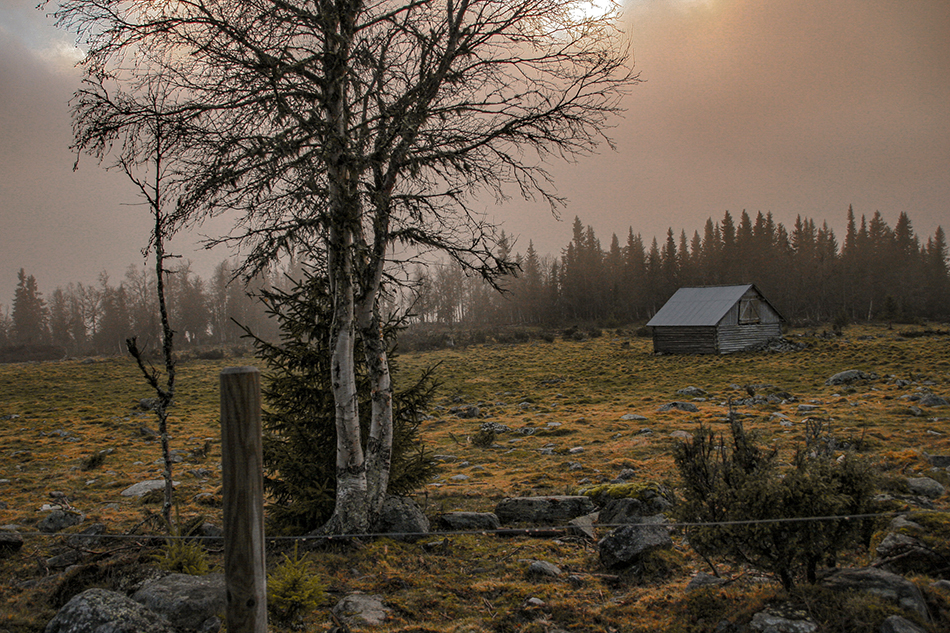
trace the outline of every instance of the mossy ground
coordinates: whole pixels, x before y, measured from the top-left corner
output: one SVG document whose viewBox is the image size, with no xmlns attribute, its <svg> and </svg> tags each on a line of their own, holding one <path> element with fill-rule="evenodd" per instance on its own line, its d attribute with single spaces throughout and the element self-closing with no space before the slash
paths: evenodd
<svg viewBox="0 0 950 633">
<path fill-rule="evenodd" d="M 737 408 L 747 428 L 788 455 L 804 441 L 804 416 L 828 421 L 835 437 L 874 457 L 894 476 L 928 475 L 950 485 L 947 471 L 933 472 L 925 455 L 950 455 L 950 409 L 924 409 L 924 416 L 913 416 L 907 396 L 922 388 L 950 397 L 950 341 L 945 337 L 903 338 L 895 329 L 849 328 L 839 339 L 792 331 L 789 337 L 809 344 L 802 352 L 716 356 L 652 356 L 650 340 L 611 331 L 586 341 L 540 341 L 406 354 L 399 358 L 400 371 L 410 376 L 437 362 L 441 385 L 436 405 L 423 425 L 423 440 L 444 462 L 437 477 L 416 496 L 430 517 L 453 510 L 491 511 L 501 497 L 562 493 L 606 483 L 627 467 L 637 474 L 630 482 L 677 484 L 672 455 L 676 432 L 691 432 L 701 423 L 726 431 L 727 401 L 747 398 L 746 385 L 761 393 L 788 392 L 796 401 Z M 379 631 L 712 631 L 723 618 L 742 623 L 764 605 L 787 598 L 772 580 L 748 570 L 733 569 L 738 580 L 717 593 L 686 596 L 682 590 L 694 572 L 708 570 L 677 537 L 675 552 L 646 571 L 617 574 L 600 567 L 595 545 L 569 540 L 451 534 L 442 546 L 425 549 L 438 535 L 411 545 L 383 539 L 357 545 L 319 545 L 310 557 L 315 573 L 326 579 L 328 602 L 306 619 L 310 631 L 329 627 L 328 607 L 341 593 L 358 590 L 382 595 L 394 615 Z M 0 564 L 0 631 L 41 631 L 63 597 L 88 586 L 126 587 L 152 558 L 138 555 L 146 540 L 112 542 L 96 549 L 95 569 L 48 570 L 45 560 L 63 549 L 62 536 L 32 536 L 52 492 L 61 493 L 92 522 L 104 522 L 112 534 L 126 533 L 160 508 L 118 495 L 127 485 L 161 476 L 159 442 L 140 429 L 156 427 L 154 415 L 138 406 L 139 399 L 153 396 L 130 359 L 0 365 L 0 525 L 17 524 L 27 534 L 23 550 Z M 183 461 L 175 466 L 176 500 L 182 519 L 202 514 L 221 525 L 217 375 L 224 366 L 256 364 L 251 358 L 182 361 L 170 429 Z M 843 630 L 842 618 L 862 631 L 856 618 L 880 619 L 878 614 L 843 616 L 816 593 L 792 598 L 827 620 L 825 630 Z M 698 413 L 658 412 L 662 404 L 690 399 L 675 392 L 690 385 L 707 392 Z M 847 368 L 877 373 L 880 379 L 848 386 L 826 387 L 825 379 Z M 526 577 L 527 560 L 549 560 L 566 572 L 561 579 L 539 580 Z M 470 440 L 488 419 L 513 428 L 485 448 Z M 945 619 L 949 597 L 928 588 L 927 597 Z M 477 404 L 481 418 L 459 419 L 450 408 Z M 293 546 L 280 540 L 268 557 L 274 562 Z M 867 564 L 867 552 L 855 552 L 851 563 Z M 220 562 L 220 548 L 210 547 L 211 562 Z M 542 599 L 546 607 L 525 606 L 531 597 Z M 798 411 L 799 403 L 817 406 L 806 415 Z M 90 457 L 111 448 L 98 466 Z M 625 414 L 638 414 L 647 420 L 623 420 Z M 775 412 L 788 417 L 791 426 L 781 424 Z M 899 386 L 890 375 L 913 384 Z M 154 525 L 137 530 L 154 534 Z"/>
</svg>

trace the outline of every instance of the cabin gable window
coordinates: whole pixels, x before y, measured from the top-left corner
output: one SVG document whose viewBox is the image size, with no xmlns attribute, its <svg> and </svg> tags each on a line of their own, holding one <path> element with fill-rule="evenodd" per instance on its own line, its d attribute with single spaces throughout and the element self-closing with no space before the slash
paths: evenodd
<svg viewBox="0 0 950 633">
<path fill-rule="evenodd" d="M 760 323 L 760 301 L 757 299 L 744 299 L 740 301 L 739 324 L 756 324 Z"/>
</svg>

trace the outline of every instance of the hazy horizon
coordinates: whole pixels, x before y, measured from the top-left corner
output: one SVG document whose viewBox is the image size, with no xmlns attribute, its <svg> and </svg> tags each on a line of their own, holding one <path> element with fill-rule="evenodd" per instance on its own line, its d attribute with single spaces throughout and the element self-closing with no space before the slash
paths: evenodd
<svg viewBox="0 0 950 633">
<path fill-rule="evenodd" d="M 592 226 L 606 248 L 612 232 L 625 239 L 627 229 L 662 240 L 668 228 L 700 231 L 707 217 L 719 220 L 727 209 L 737 220 L 742 210 L 772 212 L 776 221 L 791 227 L 797 215 L 828 222 L 841 240 L 849 204 L 858 217 L 880 211 L 890 226 L 906 211 L 923 241 L 950 219 L 950 3 L 939 0 L 900 3 L 883 0 L 796 1 L 708 0 L 627 0 L 624 21 L 643 82 L 623 101 L 628 113 L 609 132 L 617 147 L 571 165 L 551 164 L 559 192 L 571 201 L 557 222 L 544 206 L 513 199 L 498 207 L 487 197 L 481 208 L 518 239 L 516 249 L 523 253 L 531 239 L 541 254 L 557 255 L 570 239 L 573 216 Z M 0 305 L 9 310 L 19 268 L 35 276 L 44 297 L 69 282 L 95 283 L 102 270 L 118 281 L 128 265 L 143 262 L 140 251 L 148 236 L 149 219 L 122 174 L 105 172 L 85 156 L 74 173 L 68 101 L 79 82 L 78 54 L 69 35 L 56 31 L 31 0 L 0 0 Z M 199 234 L 179 236 L 172 245 L 204 278 L 229 252 L 196 250 Z M 224 223 L 201 231 L 212 235 L 226 228 Z"/>
</svg>

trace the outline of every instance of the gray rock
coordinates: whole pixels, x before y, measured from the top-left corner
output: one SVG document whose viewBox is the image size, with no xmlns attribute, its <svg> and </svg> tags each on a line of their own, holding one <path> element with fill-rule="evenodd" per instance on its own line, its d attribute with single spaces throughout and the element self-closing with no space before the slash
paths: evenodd
<svg viewBox="0 0 950 633">
<path fill-rule="evenodd" d="M 22 537 L 17 532 L 0 531 L 0 560 L 11 557 L 22 549 L 23 543 Z"/>
<path fill-rule="evenodd" d="M 925 457 L 933 467 L 942 468 L 946 468 L 950 467 L 950 456 L 929 455 L 925 453 Z"/>
<path fill-rule="evenodd" d="M 599 513 L 598 522 L 602 526 L 638 523 L 645 516 L 653 515 L 658 513 L 650 503 L 650 507 L 639 499 L 629 498 L 609 500 Z"/>
<path fill-rule="evenodd" d="M 614 529 L 598 542 L 598 546 L 601 563 L 609 568 L 619 568 L 628 567 L 639 563 L 646 554 L 658 549 L 668 549 L 672 547 L 672 542 L 665 518 L 661 516 L 645 517 L 640 525 L 629 525 Z"/>
<path fill-rule="evenodd" d="M 690 397 L 700 397 L 706 395 L 705 391 L 697 387 L 693 386 L 688 386 L 688 387 L 681 389 L 676 392 L 679 395 Z"/>
<path fill-rule="evenodd" d="M 911 493 L 932 499 L 936 499 L 943 496 L 946 491 L 943 485 L 935 480 L 928 477 L 921 477 L 917 478 L 908 478 L 907 483 L 909 489 Z"/>
<path fill-rule="evenodd" d="M 816 405 L 808 404 L 799 404 L 796 410 L 800 413 L 809 413 L 814 411 L 818 408 Z"/>
<path fill-rule="evenodd" d="M 484 432 L 493 432 L 497 434 L 512 432 L 511 428 L 503 424 L 495 422 L 485 422 L 480 425 L 480 430 Z"/>
<path fill-rule="evenodd" d="M 55 509 L 38 523 L 37 527 L 41 532 L 48 533 L 56 533 L 63 529 L 81 524 L 84 519 L 83 514 L 77 511 Z"/>
<path fill-rule="evenodd" d="M 944 398 L 931 393 L 922 396 L 918 403 L 919 405 L 929 407 L 941 407 L 950 406 L 950 401 Z"/>
<path fill-rule="evenodd" d="M 834 375 L 826 380 L 825 384 L 828 386 L 842 385 L 849 384 L 862 380 L 872 380 L 877 378 L 877 375 L 868 373 L 858 370 L 845 370 Z"/>
<path fill-rule="evenodd" d="M 346 596 L 332 608 L 332 613 L 347 625 L 356 627 L 368 625 L 375 626 L 383 623 L 390 613 L 389 609 L 384 606 L 381 596 L 364 594 L 357 592 Z"/>
<path fill-rule="evenodd" d="M 617 479 L 624 481 L 628 481 L 636 476 L 636 471 L 631 468 L 625 468 L 617 475 Z"/>
<path fill-rule="evenodd" d="M 163 489 L 165 485 L 164 480 L 148 480 L 132 485 L 121 492 L 120 495 L 124 497 L 141 497 L 155 489 Z M 181 482 L 173 481 L 173 486 L 178 486 Z"/>
<path fill-rule="evenodd" d="M 646 417 L 641 415 L 632 413 L 628 413 L 621 416 L 620 420 L 627 421 L 643 421 L 647 419 Z"/>
<path fill-rule="evenodd" d="M 900 533 L 889 533 L 875 549 L 878 558 L 874 563 L 876 567 L 880 567 L 888 571 L 899 574 L 914 572 L 919 573 L 933 572 L 941 569 L 944 565 L 944 559 L 921 541 L 911 536 Z"/>
<path fill-rule="evenodd" d="M 76 534 L 69 536 L 66 540 L 67 545 L 74 548 L 85 549 L 92 549 L 101 546 L 105 539 L 103 536 L 106 532 L 106 526 L 102 523 L 94 523 Z"/>
<path fill-rule="evenodd" d="M 682 402 L 677 402 L 679 401 L 666 404 L 659 407 L 657 411 L 664 412 L 675 410 L 685 412 L 698 412 L 699 410 L 694 403 Z"/>
<path fill-rule="evenodd" d="M 54 617 L 45 628 L 45 633 L 177 633 L 167 620 L 138 603 L 122 594 L 97 588 L 93 588 L 74 596 Z"/>
<path fill-rule="evenodd" d="M 81 552 L 72 548 L 61 554 L 52 557 L 46 560 L 46 564 L 49 568 L 61 570 L 76 564 L 81 560 L 82 556 Z"/>
<path fill-rule="evenodd" d="M 545 497 L 520 497 L 503 499 L 495 508 L 495 513 L 502 524 L 506 524 L 526 522 L 540 524 L 561 524 L 577 517 L 592 513 L 595 509 L 592 500 L 585 496 L 547 496 Z"/>
<path fill-rule="evenodd" d="M 817 624 L 809 620 L 793 620 L 767 612 L 756 613 L 749 625 L 752 630 L 764 633 L 814 633 L 818 628 Z"/>
<path fill-rule="evenodd" d="M 144 584 L 132 597 L 134 600 L 166 619 L 181 632 L 201 631 L 211 633 L 220 629 L 220 620 L 218 616 L 223 615 L 227 609 L 225 578 L 223 574 L 211 574 L 203 576 L 195 576 L 184 574 L 172 574 Z"/>
<path fill-rule="evenodd" d="M 901 608 L 916 614 L 925 620 L 929 620 L 928 612 L 924 598 L 918 588 L 912 583 L 903 577 L 884 570 L 873 568 L 858 568 L 854 569 L 843 569 L 832 574 L 821 581 L 822 585 L 832 589 L 846 591 L 863 591 L 896 602 Z"/>
<path fill-rule="evenodd" d="M 699 572 L 691 579 L 685 588 L 687 593 L 710 587 L 716 587 L 721 586 L 727 582 L 725 579 L 707 574 L 704 572 Z"/>
<path fill-rule="evenodd" d="M 925 630 L 912 622 L 900 616 L 894 615 L 885 619 L 880 628 L 880 633 L 926 633 Z"/>
<path fill-rule="evenodd" d="M 494 530 L 500 528 L 500 522 L 497 516 L 493 513 L 461 512 L 449 512 L 439 516 L 439 523 L 444 529 L 459 531 L 469 531 Z"/>
<path fill-rule="evenodd" d="M 555 578 L 560 577 L 563 573 L 561 569 L 552 563 L 545 561 L 532 561 L 529 566 L 527 571 L 528 577 L 550 577 Z"/>
<path fill-rule="evenodd" d="M 376 532 L 388 534 L 394 539 L 412 542 L 420 538 L 429 532 L 429 521 L 416 503 L 409 498 L 394 496 L 387 496 L 383 503 L 381 511 L 375 527 Z"/>
</svg>

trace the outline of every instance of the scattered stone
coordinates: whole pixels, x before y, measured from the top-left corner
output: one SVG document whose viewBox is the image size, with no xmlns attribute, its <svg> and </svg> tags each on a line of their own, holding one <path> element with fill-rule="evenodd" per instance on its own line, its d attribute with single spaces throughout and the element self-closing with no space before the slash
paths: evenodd
<svg viewBox="0 0 950 633">
<path fill-rule="evenodd" d="M 912 622 L 900 616 L 894 615 L 885 619 L 880 628 L 880 633 L 926 633 L 925 630 Z"/>
<path fill-rule="evenodd" d="M 878 558 L 874 562 L 875 566 L 897 574 L 934 572 L 940 570 L 944 563 L 944 559 L 938 554 L 918 539 L 903 533 L 893 532 L 887 535 L 875 549 Z"/>
<path fill-rule="evenodd" d="M 439 463 L 452 463 L 458 461 L 458 457 L 454 455 L 432 455 L 432 461 Z"/>
<path fill-rule="evenodd" d="M 598 547 L 601 561 L 607 568 L 619 568 L 628 567 L 641 561 L 644 555 L 658 549 L 669 549 L 673 546 L 665 518 L 661 515 L 651 517 L 645 517 L 640 524 L 623 526 L 613 530 L 600 540 Z"/>
<path fill-rule="evenodd" d="M 932 499 L 936 499 L 944 495 L 946 491 L 945 487 L 935 480 L 928 477 L 920 477 L 918 478 L 908 478 L 907 483 L 909 489 L 912 494 L 923 496 Z"/>
<path fill-rule="evenodd" d="M 498 517 L 493 513 L 461 512 L 449 512 L 439 516 L 439 524 L 443 527 L 449 530 L 460 531 L 494 530 L 500 528 L 500 522 Z"/>
<path fill-rule="evenodd" d="M 950 401 L 944 398 L 931 393 L 922 396 L 918 403 L 919 405 L 929 407 L 941 407 L 950 406 Z"/>
<path fill-rule="evenodd" d="M 54 616 L 47 626 L 44 633 L 177 633 L 171 624 L 162 617 L 122 594 L 94 587 L 75 596 Z"/>
<path fill-rule="evenodd" d="M 573 447 L 569 449 L 568 449 L 567 453 L 570 454 L 578 454 L 584 452 L 584 447 Z"/>
<path fill-rule="evenodd" d="M 563 573 L 561 569 L 552 563 L 545 561 L 532 561 L 528 567 L 527 574 L 530 577 L 548 577 L 555 578 L 560 577 Z"/>
<path fill-rule="evenodd" d="M 525 522 L 543 524 L 561 524 L 577 517 L 592 513 L 594 509 L 594 504 L 588 496 L 547 496 L 545 497 L 519 497 L 503 499 L 495 508 L 495 513 L 502 524 L 520 523 Z"/>
<path fill-rule="evenodd" d="M 120 493 L 120 496 L 127 497 L 141 497 L 154 490 L 163 490 L 165 485 L 165 480 L 147 480 L 133 485 L 127 488 Z M 177 486 L 181 483 L 177 481 L 173 481 L 173 486 Z"/>
<path fill-rule="evenodd" d="M 479 407 L 472 405 L 468 405 L 463 407 L 453 407 L 450 409 L 450 413 L 461 419 L 474 419 L 480 417 L 481 413 Z"/>
<path fill-rule="evenodd" d="M 691 579 L 685 588 L 686 593 L 688 593 L 709 587 L 716 587 L 724 585 L 727 581 L 725 579 L 707 574 L 704 572 L 699 572 Z"/>
<path fill-rule="evenodd" d="M 929 616 L 926 603 L 919 589 L 912 583 L 903 577 L 884 570 L 873 568 L 857 568 L 855 569 L 843 569 L 832 574 L 821 581 L 821 585 L 835 590 L 846 591 L 860 591 L 869 593 L 898 603 L 901 608 L 914 613 L 925 620 L 929 620 Z"/>
<path fill-rule="evenodd" d="M 693 413 L 699 411 L 698 407 L 694 404 L 686 402 L 672 402 L 667 404 L 663 405 L 658 408 L 658 411 L 665 412 L 673 410 Z"/>
<path fill-rule="evenodd" d="M 468 480 L 470 478 L 468 475 L 462 474 L 456 474 L 458 475 L 451 476 L 450 479 L 452 481 L 457 481 L 459 482 Z"/>
<path fill-rule="evenodd" d="M 429 532 L 429 521 L 416 503 L 407 497 L 387 496 L 384 501 L 375 529 L 376 531 L 390 535 L 393 539 L 414 542 Z"/>
<path fill-rule="evenodd" d="M 706 395 L 706 393 L 703 389 L 693 386 L 689 386 L 684 388 L 677 391 L 676 394 L 683 395 L 689 397 L 700 397 Z"/>
<path fill-rule="evenodd" d="M 346 596 L 332 609 L 332 613 L 346 625 L 354 627 L 359 627 L 368 625 L 373 626 L 383 624 L 391 611 L 384 606 L 381 595 L 368 595 L 360 592 L 356 592 Z"/>
<path fill-rule="evenodd" d="M 634 469 L 630 468 L 625 468 L 617 475 L 617 479 L 625 482 L 635 477 L 636 473 Z"/>
<path fill-rule="evenodd" d="M 680 430 L 675 430 L 670 435 L 671 438 L 683 440 L 690 440 L 693 438 L 692 434 L 686 431 Z"/>
<path fill-rule="evenodd" d="M 817 405 L 807 404 L 799 404 L 796 410 L 800 413 L 809 413 L 814 411 L 818 409 Z"/>
<path fill-rule="evenodd" d="M 71 549 L 58 555 L 52 557 L 46 560 L 46 564 L 49 568 L 61 570 L 76 564 L 79 563 L 82 558 L 82 554 L 79 550 Z"/>
<path fill-rule="evenodd" d="M 644 421 L 648 419 L 646 417 L 638 414 L 630 413 L 622 415 L 620 419 L 624 421 Z"/>
<path fill-rule="evenodd" d="M 101 523 L 95 523 L 90 525 L 78 533 L 70 536 L 66 539 L 66 543 L 69 547 L 83 549 L 92 549 L 101 546 L 105 539 L 103 536 L 107 532 L 105 524 Z"/>
<path fill-rule="evenodd" d="M 909 414 L 915 417 L 923 417 L 927 414 L 919 407 L 915 406 L 908 407 Z"/>
<path fill-rule="evenodd" d="M 931 465 L 938 468 L 946 468 L 950 467 L 950 456 L 929 455 L 925 453 L 924 455 Z"/>
<path fill-rule="evenodd" d="M 497 434 L 507 433 L 512 431 L 511 427 L 495 422 L 488 421 L 481 424 L 480 429 L 482 432 L 489 433 L 493 432 Z"/>
<path fill-rule="evenodd" d="M 827 379 L 825 383 L 828 386 L 842 385 L 851 384 L 858 381 L 865 380 L 875 380 L 879 377 L 875 374 L 852 369 L 840 372 Z"/>
<path fill-rule="evenodd" d="M 818 626 L 816 623 L 806 619 L 790 619 L 771 613 L 767 611 L 755 613 L 749 626 L 752 630 L 764 633 L 812 633 L 818 630 Z"/>
<path fill-rule="evenodd" d="M 21 550 L 23 545 L 23 539 L 17 532 L 7 531 L 0 531 L 0 560 L 8 558 L 12 556 Z"/>
<path fill-rule="evenodd" d="M 56 533 L 63 529 L 81 524 L 84 519 L 84 515 L 77 511 L 69 510 L 65 510 L 57 508 L 51 512 L 38 523 L 37 527 L 41 532 L 48 533 Z"/>
<path fill-rule="evenodd" d="M 225 579 L 221 573 L 198 576 L 183 574 L 172 574 L 146 583 L 132 596 L 134 600 L 166 619 L 181 632 L 194 632 L 211 633 L 220 629 L 221 621 L 218 615 L 225 613 L 227 607 Z"/>
</svg>

